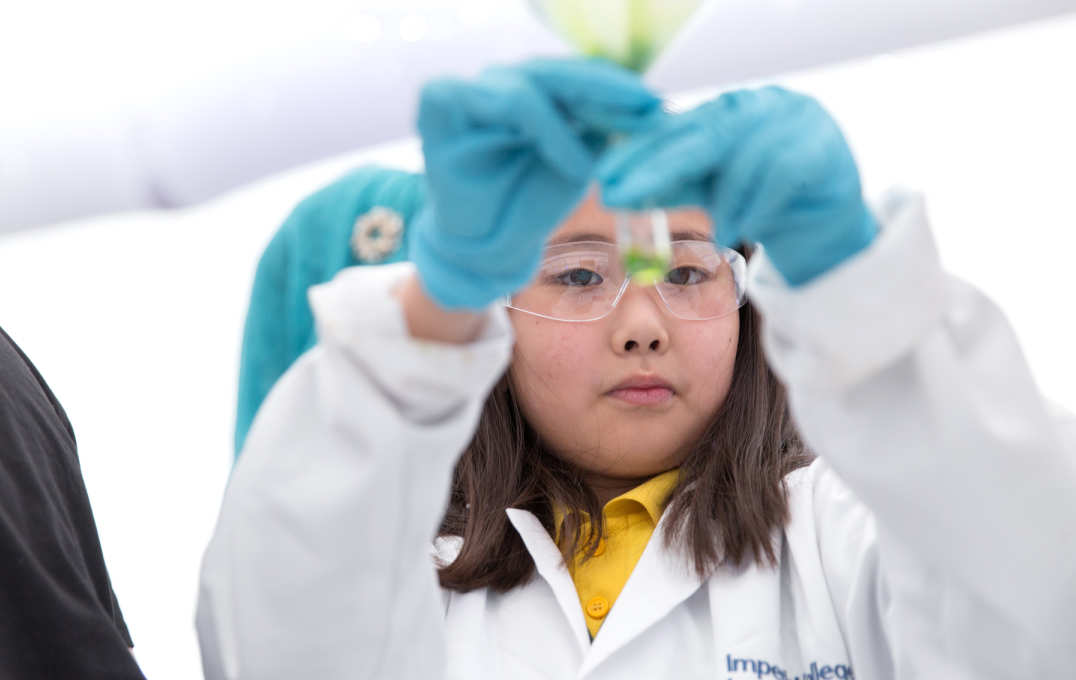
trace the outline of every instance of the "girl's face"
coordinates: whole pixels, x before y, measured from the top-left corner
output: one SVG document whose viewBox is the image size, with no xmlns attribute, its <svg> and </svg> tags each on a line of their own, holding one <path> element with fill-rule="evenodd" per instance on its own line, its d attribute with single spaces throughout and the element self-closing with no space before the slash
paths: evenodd
<svg viewBox="0 0 1076 680">
<path fill-rule="evenodd" d="M 670 313 L 653 288 L 630 284 L 614 311 L 600 320 L 584 322 L 556 321 L 509 309 L 517 340 L 509 375 L 523 415 L 556 454 L 583 470 L 587 482 L 603 503 L 655 475 L 680 465 L 727 396 L 732 376 L 739 331 L 739 314 L 734 312 L 710 321 L 683 320 Z M 602 206 L 593 192 L 550 238 L 551 243 L 595 233 L 615 243 L 615 216 Z M 709 217 L 698 208 L 669 211 L 669 231 L 693 233 L 697 239 L 710 238 L 712 227 Z M 640 384 L 662 384 L 666 386 L 634 389 L 623 384 L 633 380 Z"/>
</svg>

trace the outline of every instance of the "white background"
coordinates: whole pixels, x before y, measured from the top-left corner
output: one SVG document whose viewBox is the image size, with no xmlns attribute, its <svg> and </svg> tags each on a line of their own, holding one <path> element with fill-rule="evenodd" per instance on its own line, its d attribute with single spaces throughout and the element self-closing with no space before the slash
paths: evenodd
<svg viewBox="0 0 1076 680">
<path fill-rule="evenodd" d="M 201 676 L 192 621 L 200 553 L 209 536 L 230 465 L 236 372 L 242 321 L 254 265 L 267 239 L 299 198 L 367 158 L 415 169 L 420 161 L 416 142 L 404 140 L 274 177 L 196 208 L 170 213 L 142 213 L 82 221 L 0 237 L 0 322 L 36 363 L 68 411 L 78 436 L 83 466 L 113 582 L 136 643 L 136 654 L 148 677 L 186 679 Z M 943 257 L 950 270 L 980 286 L 1005 309 L 1016 329 L 1044 394 L 1076 410 L 1076 363 L 1069 352 L 1076 340 L 1072 296 L 1075 290 L 1076 212 L 1074 193 L 1076 19 L 1066 18 L 773 79 L 819 97 L 841 122 L 856 151 L 869 194 L 897 184 L 924 191 Z"/>
</svg>

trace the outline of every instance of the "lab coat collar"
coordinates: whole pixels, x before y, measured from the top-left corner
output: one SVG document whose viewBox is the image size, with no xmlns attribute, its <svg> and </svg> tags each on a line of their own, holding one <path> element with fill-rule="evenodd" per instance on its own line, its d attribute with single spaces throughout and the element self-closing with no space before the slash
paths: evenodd
<svg viewBox="0 0 1076 680">
<path fill-rule="evenodd" d="M 581 656 L 585 658 L 589 651 L 590 640 L 574 583 L 560 552 L 545 528 L 534 514 L 526 510 L 511 508 L 505 510 L 510 521 L 523 541 L 535 564 L 537 572 L 548 583 L 570 626 L 573 636 L 579 647 Z"/>
<path fill-rule="evenodd" d="M 593 671 L 599 664 L 638 636 L 698 590 L 703 583 L 689 562 L 682 557 L 679 551 L 664 549 L 667 513 L 662 517 L 644 551 L 595 638 L 580 670 L 579 677 L 584 677 Z"/>
<path fill-rule="evenodd" d="M 570 625 L 583 653 L 583 662 L 577 677 L 586 677 L 604 660 L 633 640 L 699 589 L 703 582 L 688 561 L 677 552 L 664 549 L 665 515 L 661 519 L 643 553 L 594 640 L 590 643 L 576 589 L 561 554 L 546 530 L 531 512 L 510 508 L 507 513 L 535 562 L 538 573 L 548 582 Z"/>
</svg>

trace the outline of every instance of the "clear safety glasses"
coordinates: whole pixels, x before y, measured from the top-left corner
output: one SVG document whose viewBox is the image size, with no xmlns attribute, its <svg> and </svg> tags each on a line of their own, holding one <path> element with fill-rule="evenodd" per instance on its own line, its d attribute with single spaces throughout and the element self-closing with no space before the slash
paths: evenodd
<svg viewBox="0 0 1076 680">
<path fill-rule="evenodd" d="M 615 243 L 588 241 L 554 245 L 547 247 L 536 277 L 526 288 L 507 298 L 506 305 L 515 310 L 558 321 L 578 322 L 599 320 L 611 313 L 623 296 L 632 280 L 625 270 L 620 252 Z M 721 317 L 737 310 L 743 305 L 745 297 L 746 263 L 742 255 L 734 250 L 717 246 L 710 241 L 683 240 L 672 242 L 669 265 L 663 278 L 654 284 L 654 288 L 667 309 L 675 316 L 687 320 L 706 320 Z"/>
</svg>

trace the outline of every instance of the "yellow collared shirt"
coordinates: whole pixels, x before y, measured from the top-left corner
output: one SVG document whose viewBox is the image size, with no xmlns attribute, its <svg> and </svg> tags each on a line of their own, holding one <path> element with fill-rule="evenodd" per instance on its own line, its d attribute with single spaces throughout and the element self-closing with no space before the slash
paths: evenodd
<svg viewBox="0 0 1076 680">
<path fill-rule="evenodd" d="M 609 501 L 603 507 L 605 531 L 593 558 L 583 561 L 586 546 L 579 550 L 569 567 L 580 601 L 591 638 L 596 635 L 644 550 L 661 516 L 666 500 L 678 481 L 679 469 L 674 469 L 661 474 Z M 559 528 L 563 514 L 558 511 L 554 519 Z M 584 535 L 590 527 L 584 526 Z"/>
</svg>

